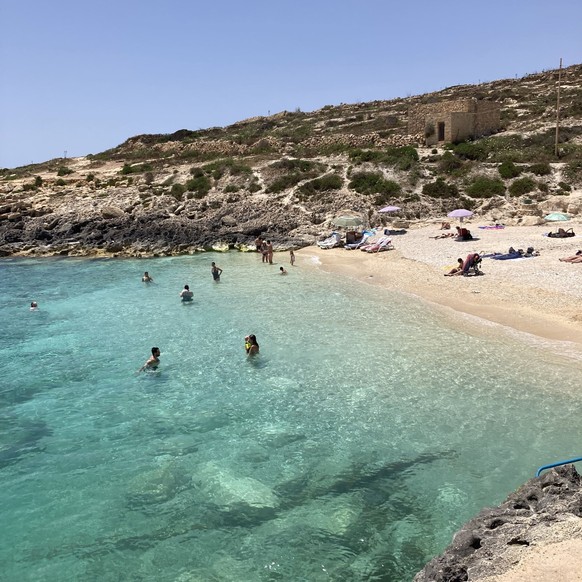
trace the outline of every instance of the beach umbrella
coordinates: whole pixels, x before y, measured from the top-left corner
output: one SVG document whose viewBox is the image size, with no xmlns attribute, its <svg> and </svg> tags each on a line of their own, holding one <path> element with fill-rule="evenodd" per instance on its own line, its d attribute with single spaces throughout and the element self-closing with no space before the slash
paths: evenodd
<svg viewBox="0 0 582 582">
<path fill-rule="evenodd" d="M 341 227 L 355 227 L 363 225 L 363 220 L 357 216 L 340 216 L 333 219 L 332 222 L 333 225 Z"/>
<path fill-rule="evenodd" d="M 448 217 L 455 218 L 459 218 L 461 223 L 465 217 L 473 216 L 473 212 L 469 210 L 463 209 L 455 209 L 447 214 Z"/>
<path fill-rule="evenodd" d="M 544 219 L 547 221 L 557 222 L 560 221 L 568 221 L 570 218 L 567 214 L 559 212 L 554 212 L 545 216 Z"/>
<path fill-rule="evenodd" d="M 400 210 L 401 210 L 401 208 L 396 206 L 393 206 L 389 205 L 379 210 L 378 212 L 386 213 L 391 212 L 396 212 Z"/>
</svg>

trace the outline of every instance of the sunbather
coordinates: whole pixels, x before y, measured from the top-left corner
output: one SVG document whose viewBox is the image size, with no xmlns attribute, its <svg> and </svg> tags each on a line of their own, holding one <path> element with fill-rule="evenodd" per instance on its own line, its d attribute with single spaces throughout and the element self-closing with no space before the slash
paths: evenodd
<svg viewBox="0 0 582 582">
<path fill-rule="evenodd" d="M 582 263 L 582 250 L 579 250 L 575 255 L 568 257 L 558 259 L 562 262 L 577 263 Z"/>
<path fill-rule="evenodd" d="M 450 270 L 449 272 L 444 275 L 445 276 L 452 276 L 461 275 L 463 274 L 463 270 L 464 262 L 462 258 L 458 258 L 458 265 Z"/>
<path fill-rule="evenodd" d="M 481 262 L 481 256 L 477 253 L 469 253 L 466 258 L 463 265 L 462 274 L 464 276 L 468 276 L 471 269 L 475 270 L 474 271 L 475 275 L 479 275 L 483 273 L 479 269 L 479 265 Z"/>
<path fill-rule="evenodd" d="M 555 233 L 551 232 L 547 234 L 548 237 L 555 238 L 561 238 L 574 237 L 575 233 L 572 228 L 566 229 L 566 230 L 562 228 L 558 228 L 558 231 Z"/>
<path fill-rule="evenodd" d="M 455 237 L 458 235 L 450 231 L 450 233 L 444 233 L 434 236 L 428 238 L 439 239 L 446 238 Z"/>
<path fill-rule="evenodd" d="M 457 230 L 457 239 L 460 240 L 464 241 L 469 240 L 473 240 L 473 237 L 470 231 L 466 228 L 457 226 L 456 228 Z"/>
</svg>

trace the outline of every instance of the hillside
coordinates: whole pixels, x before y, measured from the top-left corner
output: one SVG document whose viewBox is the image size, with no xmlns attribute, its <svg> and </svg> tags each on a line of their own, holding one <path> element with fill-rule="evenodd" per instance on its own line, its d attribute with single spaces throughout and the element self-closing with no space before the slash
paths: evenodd
<svg viewBox="0 0 582 582">
<path fill-rule="evenodd" d="M 307 245 L 330 230 L 330 219 L 346 210 L 357 212 L 374 224 L 384 219 L 376 210 L 388 203 L 403 207 L 397 218 L 412 223 L 438 218 L 457 207 L 473 209 L 482 220 L 503 221 L 508 224 L 535 224 L 550 209 L 578 214 L 582 212 L 582 65 L 575 65 L 561 71 L 559 155 L 555 156 L 557 70 L 477 85 L 454 86 L 435 93 L 383 101 L 324 107 L 314 112 L 286 112 L 244 120 L 227 127 L 195 131 L 181 130 L 172 134 L 135 136 L 106 152 L 73 159 L 56 159 L 34 165 L 0 170 L 0 254 L 92 254 L 101 252 L 128 255 L 187 253 L 216 246 L 244 246 L 261 233 L 272 239 L 278 248 Z M 467 142 L 424 147 L 424 134 L 408 134 L 409 114 L 416 106 L 468 98 L 500 103 L 500 128 L 494 134 Z"/>
</svg>

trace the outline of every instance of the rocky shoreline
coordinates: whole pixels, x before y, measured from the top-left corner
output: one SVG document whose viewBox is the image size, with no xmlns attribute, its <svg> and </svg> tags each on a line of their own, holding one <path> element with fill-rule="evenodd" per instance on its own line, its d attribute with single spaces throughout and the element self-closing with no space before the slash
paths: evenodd
<svg viewBox="0 0 582 582">
<path fill-rule="evenodd" d="M 581 478 L 572 464 L 550 470 L 538 478 L 529 480 L 498 507 L 484 510 L 460 529 L 455 535 L 453 541 L 443 554 L 433 559 L 414 577 L 414 582 L 467 582 L 487 580 L 533 580 L 534 578 L 512 578 L 512 571 L 546 547 L 575 539 L 582 540 L 582 493 Z M 570 580 L 575 578 L 560 576 L 561 568 L 578 568 L 579 557 L 573 555 L 554 566 L 555 579 Z M 536 576 L 535 580 L 550 579 Z"/>
</svg>

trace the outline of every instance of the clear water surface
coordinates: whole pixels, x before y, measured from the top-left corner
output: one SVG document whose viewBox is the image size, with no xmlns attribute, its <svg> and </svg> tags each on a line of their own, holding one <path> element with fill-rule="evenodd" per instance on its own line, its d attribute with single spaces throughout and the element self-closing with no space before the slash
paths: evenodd
<svg viewBox="0 0 582 582">
<path fill-rule="evenodd" d="M 545 463 L 580 454 L 580 363 L 554 359 L 541 349 L 505 335 L 470 333 L 413 299 L 300 267 L 290 268 L 288 277 L 278 276 L 278 266 L 262 265 L 255 255 L 234 253 L 145 260 L 1 260 L 0 265 L 1 318 L 0 399 L 0 570 L 4 581 L 96 580 L 101 581 L 405 581 L 448 544 L 455 530 L 484 506 L 497 504 Z M 135 374 L 155 344 L 162 350 L 159 372 Z M 262 353 L 254 359 L 246 358 L 243 345 L 247 333 L 256 333 Z M 181 304 L 177 295 L 186 282 L 195 293 L 192 305 Z M 211 259 L 224 269 L 221 283 L 215 285 L 210 274 Z M 139 280 L 146 269 L 156 281 L 148 286 Z M 39 312 L 27 309 L 32 299 L 39 301 Z"/>
</svg>

